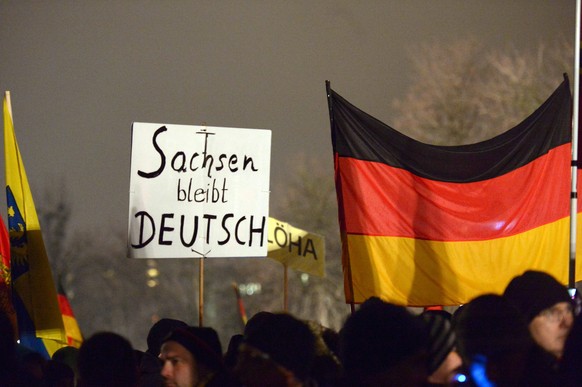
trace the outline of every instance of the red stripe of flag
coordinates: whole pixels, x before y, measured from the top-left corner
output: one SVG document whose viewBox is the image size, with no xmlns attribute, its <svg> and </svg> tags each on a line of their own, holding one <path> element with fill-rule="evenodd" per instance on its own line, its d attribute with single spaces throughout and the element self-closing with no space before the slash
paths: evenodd
<svg viewBox="0 0 582 387">
<path fill-rule="evenodd" d="M 458 241 L 485 240 L 515 235 L 569 216 L 569 202 L 556 199 L 569 196 L 569 169 L 571 146 L 567 144 L 556 148 L 533 162 L 497 178 L 471 183 L 456 183 L 433 181 L 416 176 L 405 170 L 394 168 L 386 164 L 369 162 L 346 158 L 339 158 L 340 178 L 353 184 L 342 186 L 343 207 L 346 233 L 361 235 L 406 237 L 440 241 Z"/>
<path fill-rule="evenodd" d="M 66 295 L 59 293 L 58 296 L 58 300 L 60 309 L 62 314 L 66 316 L 73 317 L 74 317 L 74 315 L 70 304 Z"/>
</svg>

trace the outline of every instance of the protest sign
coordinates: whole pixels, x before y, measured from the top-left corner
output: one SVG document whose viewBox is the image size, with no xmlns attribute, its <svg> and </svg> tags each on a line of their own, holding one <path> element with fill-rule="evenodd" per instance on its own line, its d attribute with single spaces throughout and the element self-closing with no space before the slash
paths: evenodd
<svg viewBox="0 0 582 387">
<path fill-rule="evenodd" d="M 268 223 L 268 257 L 278 261 L 288 267 L 306 273 L 321 277 L 325 277 L 325 242 L 323 236 L 296 228 L 287 223 L 273 218 L 269 218 Z"/>
<path fill-rule="evenodd" d="M 146 123 L 134 123 L 132 127 L 132 143 L 130 179 L 128 241 L 128 257 L 135 258 L 265 257 L 267 252 L 271 131 L 267 130 Z"/>
</svg>

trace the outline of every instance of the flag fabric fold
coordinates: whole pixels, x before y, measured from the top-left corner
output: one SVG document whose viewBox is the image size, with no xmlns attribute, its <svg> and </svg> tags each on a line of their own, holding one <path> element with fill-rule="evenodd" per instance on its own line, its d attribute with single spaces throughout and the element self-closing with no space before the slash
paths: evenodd
<svg viewBox="0 0 582 387">
<path fill-rule="evenodd" d="M 408 137 L 357 108 L 328 87 L 339 223 L 342 240 L 345 294 L 348 303 L 359 303 L 371 296 L 378 296 L 388 301 L 409 306 L 460 305 L 485 292 L 501 293 L 510 279 L 528 269 L 545 270 L 566 284 L 568 278 L 572 104 L 569 82 L 567 78 L 533 114 L 511 129 L 484 142 L 459 146 L 440 146 L 425 144 Z"/>
<path fill-rule="evenodd" d="M 57 294 L 42 236 L 39 222 L 20 152 L 16 139 L 10 106 L 9 93 L 7 92 L 3 103 L 4 121 L 4 134 L 8 227 L 11 249 L 11 274 L 13 286 L 13 301 L 17 317 L 20 343 L 48 357 L 59 348 L 67 344 L 63 323 L 58 303 Z"/>
<path fill-rule="evenodd" d="M 8 233 L 4 220 L 0 219 L 0 257 L 1 255 L 0 264 L 0 310 L 7 315 L 12 324 L 15 332 L 17 332 L 17 323 L 16 314 L 12 300 L 12 285 L 10 263 L 10 245 Z"/>
</svg>

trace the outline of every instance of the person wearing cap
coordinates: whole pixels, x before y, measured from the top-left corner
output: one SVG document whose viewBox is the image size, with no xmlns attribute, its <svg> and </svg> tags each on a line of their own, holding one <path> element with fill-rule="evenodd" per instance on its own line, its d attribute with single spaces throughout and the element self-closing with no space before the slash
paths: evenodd
<svg viewBox="0 0 582 387">
<path fill-rule="evenodd" d="M 176 328 L 163 340 L 159 357 L 162 362 L 161 374 L 164 380 L 164 386 L 180 387 L 225 386 L 230 386 L 232 383 L 223 365 L 222 356 L 222 348 L 216 331 L 208 327 L 189 327 L 183 328 Z"/>
<path fill-rule="evenodd" d="M 386 302 L 377 297 L 371 297 L 364 301 L 358 310 L 348 316 L 340 332 L 339 352 L 345 372 L 344 379 L 346 386 L 378 387 L 391 386 L 424 386 L 428 377 L 428 332 L 423 321 L 412 314 L 405 307 Z"/>
<path fill-rule="evenodd" d="M 463 373 L 471 385 L 484 386 L 549 386 L 540 379 L 540 384 L 528 384 L 527 382 L 534 374 L 529 366 L 532 361 L 530 357 L 535 344 L 528 330 L 527 323 L 519 311 L 500 295 L 494 294 L 484 294 L 472 299 L 469 303 L 465 304 L 457 316 L 454 328 L 457 341 L 458 352 L 463 361 Z"/>
<path fill-rule="evenodd" d="M 428 344 L 428 373 L 429 375 L 427 380 L 429 385 L 447 385 L 453 380 L 462 364 L 461 358 L 456 351 L 456 338 L 450 320 L 450 313 L 440 310 L 427 310 L 420 314 L 420 318 L 426 323 L 429 335 Z"/>
<path fill-rule="evenodd" d="M 139 385 L 138 380 L 138 368 L 134 353 L 134 349 L 128 339 L 114 332 L 106 331 L 102 331 L 94 334 L 82 343 L 78 353 L 77 365 L 79 378 L 76 386 L 83 387 L 136 387 Z"/>
<path fill-rule="evenodd" d="M 174 329 L 179 328 L 187 328 L 188 324 L 184 321 L 171 318 L 162 318 L 157 321 L 151 326 L 147 336 L 147 348 L 145 352 L 154 356 L 157 358 L 160 353 L 161 346 L 163 341 Z"/>
<path fill-rule="evenodd" d="M 574 319 L 572 301 L 566 288 L 553 277 L 545 272 L 529 270 L 519 276 L 513 278 L 506 288 L 503 296 L 516 307 L 523 315 L 528 323 L 530 333 L 536 343 L 555 358 L 560 359 L 563 354 L 565 341 L 572 327 Z"/>
<path fill-rule="evenodd" d="M 316 337 L 307 323 L 288 313 L 274 313 L 262 311 L 254 315 L 246 324 L 242 341 L 239 346 L 236 364 L 234 368 L 234 372 L 239 382 L 246 387 L 303 387 L 313 385 L 314 381 L 311 375 L 311 371 L 316 355 Z"/>
</svg>

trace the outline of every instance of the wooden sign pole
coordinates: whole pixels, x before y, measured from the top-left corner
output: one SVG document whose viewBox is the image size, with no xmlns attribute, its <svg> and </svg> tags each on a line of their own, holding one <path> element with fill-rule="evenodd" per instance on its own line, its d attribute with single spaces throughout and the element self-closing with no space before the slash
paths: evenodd
<svg viewBox="0 0 582 387">
<path fill-rule="evenodd" d="M 204 261 L 205 257 L 202 257 L 199 261 L 199 312 L 198 310 L 199 316 L 199 327 L 203 327 L 204 305 Z"/>
</svg>

